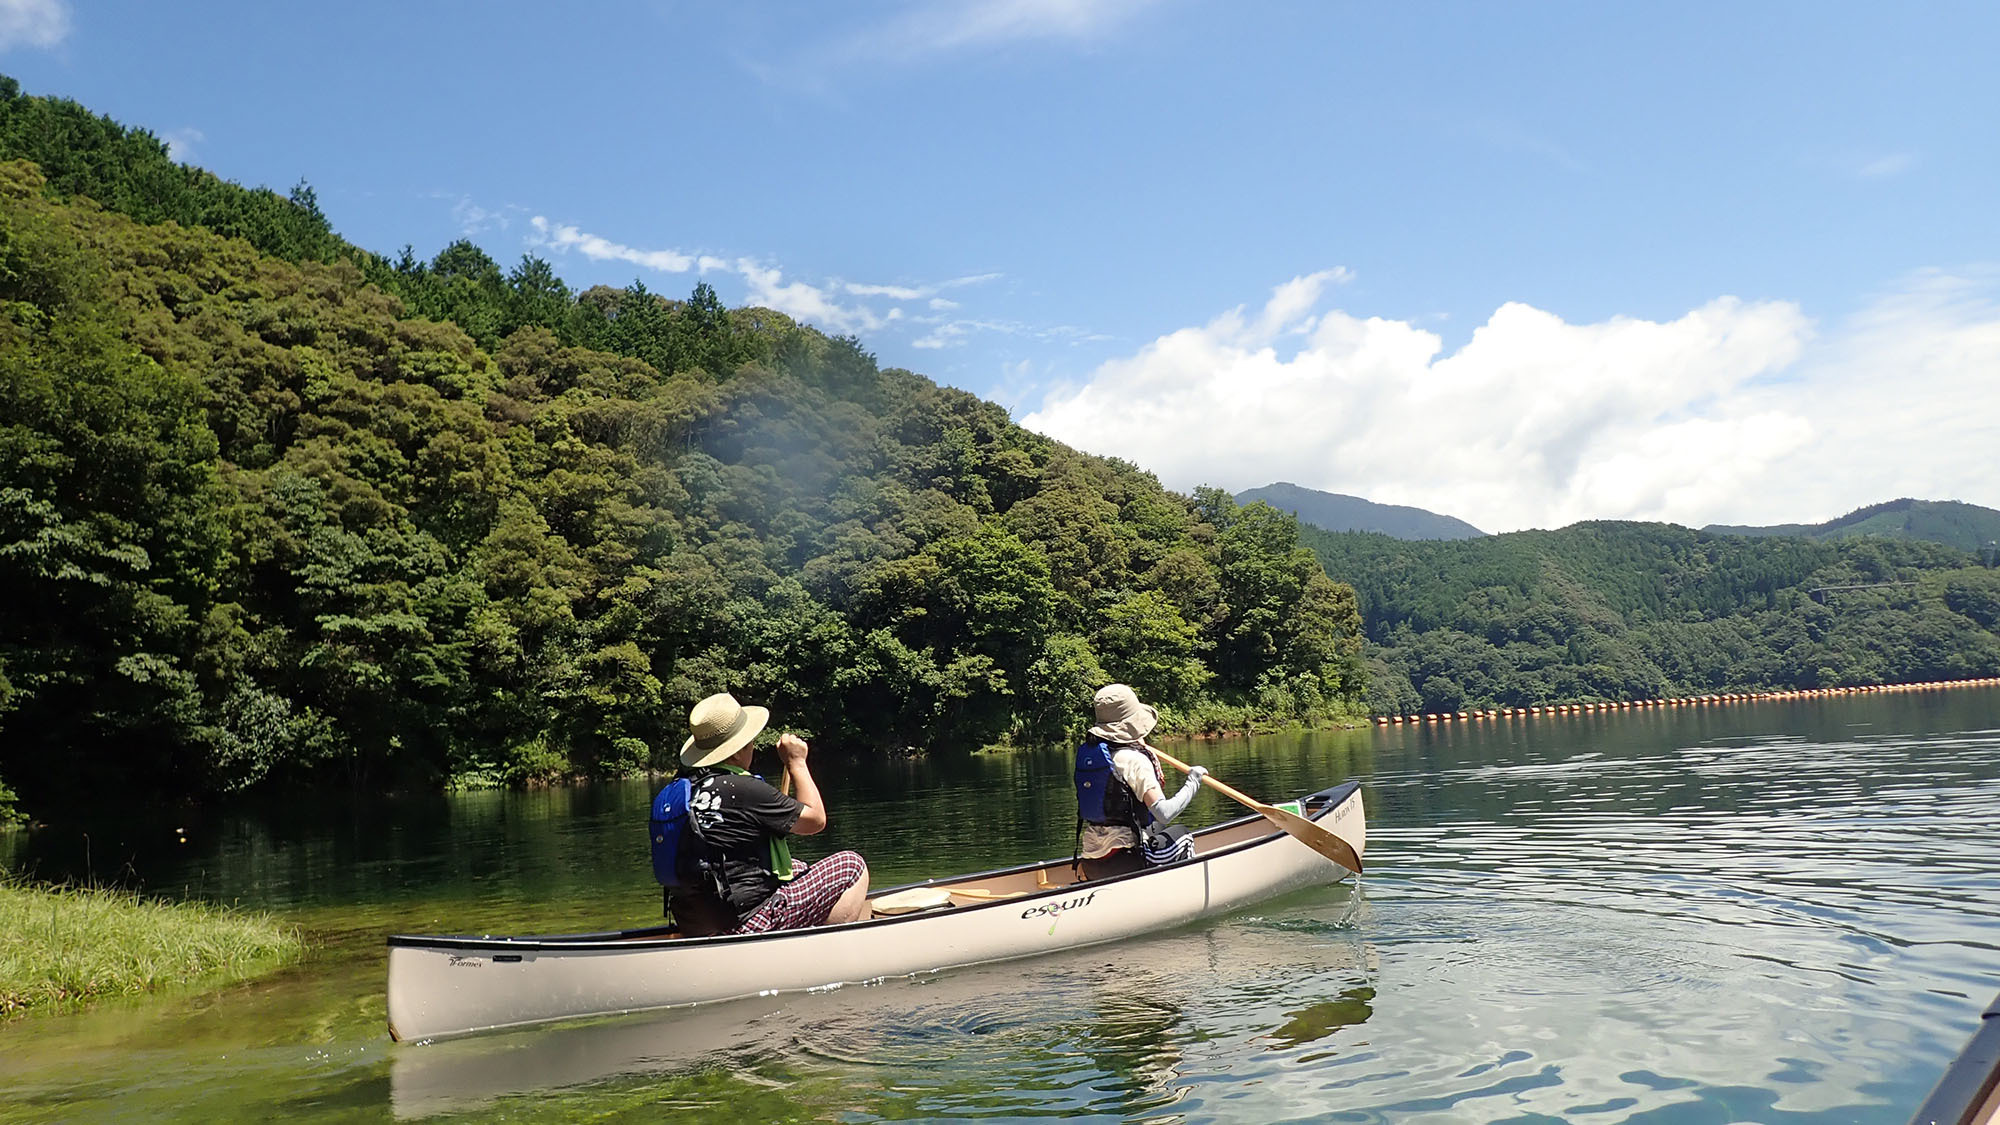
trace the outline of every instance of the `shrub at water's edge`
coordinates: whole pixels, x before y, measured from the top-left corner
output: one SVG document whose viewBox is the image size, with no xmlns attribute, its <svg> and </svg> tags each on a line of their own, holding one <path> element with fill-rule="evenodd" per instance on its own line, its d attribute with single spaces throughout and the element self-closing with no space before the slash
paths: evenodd
<svg viewBox="0 0 2000 1125">
<path fill-rule="evenodd" d="M 143 993 L 190 981 L 217 984 L 252 977 L 301 960 L 307 947 L 298 930 L 266 914 L 201 903 L 175 903 L 109 889 L 88 887 L 37 887 L 17 878 L 0 879 L 0 1020 L 107 996 Z"/>
</svg>

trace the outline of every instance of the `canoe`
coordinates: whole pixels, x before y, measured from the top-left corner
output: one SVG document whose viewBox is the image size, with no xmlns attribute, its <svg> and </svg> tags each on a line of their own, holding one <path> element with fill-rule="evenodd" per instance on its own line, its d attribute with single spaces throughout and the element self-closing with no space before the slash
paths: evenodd
<svg viewBox="0 0 2000 1125">
<path fill-rule="evenodd" d="M 1946 1070 L 1929 1096 L 1912 1119 L 1912 1125 L 2000 1125 L 2000 996 L 1983 1011 L 1980 1026 L 1961 1053 Z"/>
<path fill-rule="evenodd" d="M 1098 1015 L 1131 1016 L 1103 971 L 1106 947 L 1089 947 L 1018 960 L 887 980 L 873 986 L 802 992 L 454 1037 L 388 1051 L 390 1103 L 398 1120 L 454 1115 L 470 1120 L 498 1119 L 527 1100 L 602 1082 L 682 1074 L 706 1066 L 732 1066 L 786 1044 L 837 1044 L 838 1057 L 863 1065 L 895 1059 L 941 1029 L 985 1029 L 1044 1011 L 1092 1024 Z M 1376 950 L 1353 934 L 1303 933 L 1286 919 L 1258 917 L 1254 910 L 1194 927 L 1133 939 L 1118 948 L 1132 951 L 1140 982 L 1199 981 L 1214 996 L 1266 993 L 1270 965 L 1287 964 L 1321 980 L 1336 975 L 1365 980 L 1381 973 Z M 1329 891 L 1312 912 L 1316 919 L 1353 918 L 1363 907 L 1360 897 Z M 1273 1043 L 1284 1043 L 1283 1028 L 1271 1032 Z"/>
<path fill-rule="evenodd" d="M 1259 816 L 1246 816 L 1196 832 L 1196 857 L 1182 863 L 1099 880 L 1079 880 L 1067 858 L 890 888 L 871 896 L 872 918 L 847 924 L 755 934 L 689 938 L 666 926 L 603 933 L 509 937 L 397 935 L 388 938 L 388 1023 L 393 1040 L 427 1040 L 523 1025 L 819 989 L 1074 949 L 1179 926 L 1284 893 L 1353 875 Z M 1357 856 L 1365 851 L 1365 815 L 1357 783 L 1348 782 L 1302 798 L 1304 816 L 1351 844 Z"/>
</svg>

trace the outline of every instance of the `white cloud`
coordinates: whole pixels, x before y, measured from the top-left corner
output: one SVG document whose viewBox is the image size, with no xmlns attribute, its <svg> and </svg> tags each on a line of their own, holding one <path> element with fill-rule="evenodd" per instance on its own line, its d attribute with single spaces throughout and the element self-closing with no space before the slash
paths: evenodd
<svg viewBox="0 0 2000 1125">
<path fill-rule="evenodd" d="M 928 334 L 911 342 L 913 347 L 929 350 L 958 346 L 964 344 L 972 333 L 994 333 L 1008 335 L 1018 335 L 1022 330 L 1019 325 L 1004 322 L 969 319 L 958 319 L 946 321 L 933 320 L 921 321 L 933 325 Z"/>
<path fill-rule="evenodd" d="M 903 301 L 912 301 L 928 296 L 931 290 L 900 286 L 857 283 L 843 283 L 842 288 L 851 295 L 862 296 L 884 296 Z"/>
<path fill-rule="evenodd" d="M 1822 340 L 1796 304 L 1719 298 L 1666 323 L 1624 318 L 1577 326 L 1525 304 L 1504 304 L 1455 354 L 1443 355 L 1440 337 L 1407 322 L 1314 310 L 1337 274 L 1317 274 L 1287 282 L 1255 314 L 1233 309 L 1203 326 L 1175 331 L 1095 370 L 1086 383 L 1050 390 L 1023 424 L 1092 451 L 1124 457 L 1155 471 L 1173 488 L 1210 483 L 1238 490 L 1279 480 L 1452 514 L 1493 532 L 1594 518 L 1662 519 L 1691 525 L 1819 520 L 1899 495 L 1999 503 L 1985 463 L 2000 440 L 2000 309 L 1993 277 L 1916 277 Z"/>
<path fill-rule="evenodd" d="M 803 282 L 785 281 L 779 268 L 763 266 L 748 259 L 738 259 L 733 268 L 747 283 L 746 304 L 771 308 L 824 330 L 839 333 L 870 330 L 880 327 L 885 319 L 864 305 L 843 305 L 833 299 L 828 290 Z"/>
<path fill-rule="evenodd" d="M 23 46 L 46 49 L 58 45 L 66 38 L 70 28 L 69 7 L 61 0 L 0 0 L 0 52 Z"/>
<path fill-rule="evenodd" d="M 1918 273 L 1875 299 L 1801 365 L 1805 377 L 1796 388 L 1761 388 L 1758 401 L 1766 408 L 1788 400 L 1811 419 L 1818 435 L 1810 455 L 1786 462 L 1775 483 L 1784 493 L 1805 498 L 1808 518 L 1831 518 L 1866 503 L 1906 496 L 1924 499 L 1957 499 L 2000 507 L 1991 461 L 2000 443 L 2000 273 L 1988 268 L 1956 274 L 1933 270 Z"/>
<path fill-rule="evenodd" d="M 546 247 L 558 253 L 574 250 L 595 261 L 623 261 L 663 272 L 683 273 L 695 268 L 696 258 L 692 255 L 672 250 L 640 250 L 587 233 L 572 225 L 555 223 L 538 214 L 530 220 L 536 234 L 530 239 L 533 244 Z"/>
<path fill-rule="evenodd" d="M 841 288 L 850 295 L 863 296 L 885 296 L 895 300 L 908 302 L 928 299 L 931 309 L 947 309 L 957 307 L 956 303 L 936 296 L 942 290 L 982 284 L 998 279 L 1001 275 L 996 272 L 955 278 L 929 285 L 893 285 L 847 282 L 840 283 Z"/>
<path fill-rule="evenodd" d="M 931 319 L 914 318 L 900 304 L 930 299 L 930 308 L 956 308 L 955 303 L 932 296 L 941 290 L 977 285 L 999 278 L 995 273 L 962 276 L 930 285 L 898 285 L 837 281 L 822 285 L 786 279 L 782 269 L 747 257 L 728 258 L 669 249 L 641 250 L 538 215 L 530 218 L 529 244 L 559 254 L 575 251 L 594 261 L 622 261 L 648 269 L 670 273 L 732 274 L 745 284 L 744 304 L 767 307 L 832 333 L 872 331 L 909 317 L 912 323 L 934 323 Z M 461 201 L 453 210 L 462 220 L 475 211 L 481 221 L 504 217 Z M 946 347 L 953 333 L 930 332 L 916 347 Z M 885 307 L 866 303 L 869 299 L 888 302 Z M 862 300 L 842 301 L 841 295 Z"/>
</svg>

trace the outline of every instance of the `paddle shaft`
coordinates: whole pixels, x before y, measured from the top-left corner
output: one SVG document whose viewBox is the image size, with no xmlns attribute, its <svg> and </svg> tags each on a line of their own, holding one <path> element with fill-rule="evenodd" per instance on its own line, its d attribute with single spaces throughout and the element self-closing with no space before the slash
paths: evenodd
<svg viewBox="0 0 2000 1125">
<path fill-rule="evenodd" d="M 1222 782 L 1211 774 L 1205 774 L 1202 780 L 1204 784 L 1241 804 L 1259 811 L 1270 806 L 1246 795 Z M 1190 767 L 1156 748 L 1154 752 L 1161 760 L 1185 773 L 1190 772 Z"/>
<path fill-rule="evenodd" d="M 1311 820 L 1254 799 L 1219 781 L 1209 774 L 1204 774 L 1202 781 L 1237 802 L 1257 812 L 1278 827 L 1336 864 L 1358 873 L 1362 871 L 1362 862 L 1359 854 L 1351 844 Z M 1155 748 L 1153 753 L 1161 760 L 1185 773 L 1190 771 L 1190 766 Z"/>
</svg>

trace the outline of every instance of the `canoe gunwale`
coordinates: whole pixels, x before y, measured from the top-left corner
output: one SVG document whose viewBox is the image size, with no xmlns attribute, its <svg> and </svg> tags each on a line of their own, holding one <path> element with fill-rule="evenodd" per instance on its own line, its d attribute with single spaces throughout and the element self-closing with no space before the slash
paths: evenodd
<svg viewBox="0 0 2000 1125">
<path fill-rule="evenodd" d="M 1912 1120 L 1912 1125 L 1979 1125 L 2000 1120 L 2000 997 L 1996 997 L 1981 1014 L 1980 1024 L 1961 1052 L 1947 1068 Z"/>
<path fill-rule="evenodd" d="M 704 937 L 683 937 L 663 924 L 626 930 L 564 935 L 501 936 L 393 934 L 386 939 L 389 947 L 417 947 L 441 950 L 492 951 L 574 951 L 704 947 L 800 937 L 802 930 L 783 930 L 749 934 L 723 934 Z M 1069 861 L 1060 858 L 910 883 L 871 892 L 871 898 L 924 887 L 944 887 L 980 879 L 1019 875 L 1065 867 Z M 1015 909 L 1042 899 L 1074 893 L 1078 883 L 1069 883 L 1002 899 L 952 906 L 951 915 L 1002 908 Z M 1299 799 L 1315 822 L 1335 811 L 1360 785 L 1350 780 L 1315 792 Z M 918 922 L 936 916 L 941 911 L 926 910 L 811 928 L 805 932 L 821 934 Z M 1274 827 L 1270 833 L 1207 853 L 1198 853 L 1195 862 L 1212 860 L 1271 844 L 1287 835 Z M 1147 869 L 1089 881 L 1093 888 L 1131 881 L 1173 869 L 1181 865 Z M 1196 838 L 1221 833 L 1264 818 L 1254 813 L 1205 827 L 1193 834 Z"/>
</svg>

